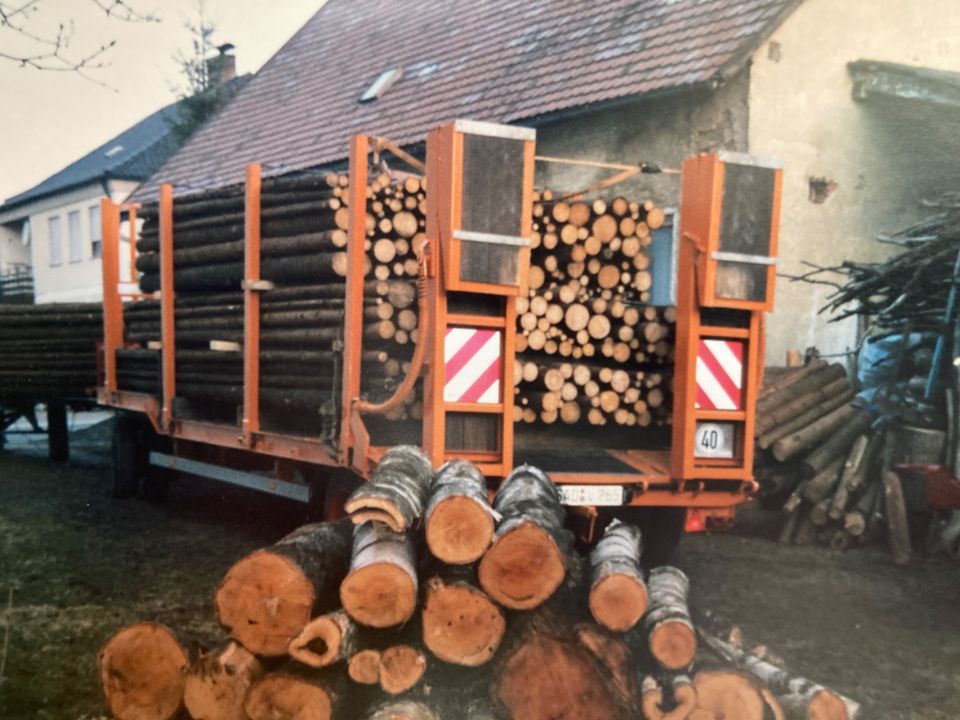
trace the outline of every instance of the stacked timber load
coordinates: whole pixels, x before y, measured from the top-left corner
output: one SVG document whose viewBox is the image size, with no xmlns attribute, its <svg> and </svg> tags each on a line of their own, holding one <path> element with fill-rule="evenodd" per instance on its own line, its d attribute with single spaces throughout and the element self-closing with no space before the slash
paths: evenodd
<svg viewBox="0 0 960 720">
<path fill-rule="evenodd" d="M 99 304 L 0 305 L 0 403 L 25 404 L 88 397 L 94 393 L 97 382 L 97 346 L 102 336 L 102 310 Z"/>
<path fill-rule="evenodd" d="M 261 188 L 261 278 L 269 283 L 260 292 L 260 395 L 266 421 L 287 419 L 287 426 L 304 430 L 313 422 L 327 428 L 338 412 L 331 400 L 339 390 L 338 368 L 342 362 L 341 342 L 346 292 L 348 210 L 346 206 L 348 178 L 341 174 L 267 178 Z M 234 186 L 175 199 L 173 213 L 176 362 L 177 395 L 201 410 L 223 405 L 225 417 L 232 417 L 242 397 L 244 320 L 244 188 Z M 367 246 L 364 318 L 363 393 L 371 400 L 387 398 L 404 372 L 417 339 L 416 280 L 418 269 L 416 251 L 422 241 L 424 192 L 420 180 L 410 178 L 395 182 L 381 174 L 368 187 Z M 126 339 L 142 346 L 117 353 L 120 388 L 157 393 L 161 336 L 159 300 L 131 304 L 125 309 Z M 139 212 L 145 221 L 137 247 L 141 291 L 154 294 L 160 287 L 159 206 L 150 204 Z M 421 408 L 413 397 L 390 415 L 391 420 L 420 415 Z"/>
<path fill-rule="evenodd" d="M 562 199 L 545 189 L 534 204 L 534 226 L 528 296 L 518 299 L 518 364 L 515 376 L 517 401 L 515 418 L 525 423 L 635 426 L 666 425 L 671 421 L 670 392 L 673 358 L 674 308 L 650 305 L 652 281 L 649 249 L 652 231 L 664 225 L 664 211 L 649 202 L 641 204 L 619 197 L 609 202 L 599 199 L 591 201 Z"/>
<path fill-rule="evenodd" d="M 146 622 L 120 629 L 100 651 L 100 679 L 110 712 L 118 719 L 149 717 L 165 720 L 185 711 L 196 719 L 346 718 L 432 720 L 474 718 L 625 720 L 636 718 L 733 718 L 753 720 L 782 716 L 776 694 L 789 698 L 802 714 L 834 720 L 852 720 L 857 708 L 833 692 L 746 657 L 706 658 L 687 605 L 691 582 L 677 567 L 657 567 L 646 578 L 640 566 L 643 542 L 636 526 L 613 522 L 587 561 L 574 548 L 556 488 L 541 471 L 524 465 L 503 482 L 492 505 L 476 490 L 478 470 L 463 460 L 449 463 L 436 472 L 418 449 L 403 445 L 389 450 L 366 484 L 351 497 L 351 517 L 303 526 L 274 544 L 237 560 L 214 594 L 218 618 L 229 637 L 199 644 L 164 626 Z M 457 517 L 476 525 L 456 532 Z"/>
<path fill-rule="evenodd" d="M 893 448 L 897 439 L 886 426 L 875 427 L 876 416 L 854 403 L 854 393 L 843 366 L 816 360 L 802 367 L 767 370 L 767 378 L 757 404 L 757 476 L 769 505 L 780 507 L 784 518 L 780 542 L 801 544 L 822 543 L 839 550 L 886 535 L 895 563 L 909 562 L 911 551 L 906 507 L 900 478 L 892 470 Z"/>
</svg>

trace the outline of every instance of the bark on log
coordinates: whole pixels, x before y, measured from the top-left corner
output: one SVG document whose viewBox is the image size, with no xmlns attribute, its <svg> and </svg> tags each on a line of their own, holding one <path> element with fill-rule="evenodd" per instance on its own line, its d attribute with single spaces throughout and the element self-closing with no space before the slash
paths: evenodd
<svg viewBox="0 0 960 720">
<path fill-rule="evenodd" d="M 591 574 L 591 586 L 589 596 L 589 608 L 596 622 L 612 631 L 626 632 L 636 624 L 647 610 L 648 594 L 640 564 L 642 549 L 642 539 L 639 527 L 623 523 L 615 519 L 607 526 L 604 536 L 590 554 Z"/>
<path fill-rule="evenodd" d="M 340 585 L 340 597 L 343 607 L 356 622 L 373 627 L 383 628 L 401 624 L 411 617 L 416 607 L 418 584 L 415 556 L 411 540 L 406 533 L 395 533 L 383 524 L 368 522 L 355 527 L 352 557 L 349 573 Z"/>
<path fill-rule="evenodd" d="M 345 508 L 351 515 L 371 510 L 385 512 L 390 519 L 389 526 L 395 532 L 403 532 L 411 528 L 417 519 L 422 515 L 427 492 L 433 473 L 432 465 L 420 449 L 413 446 L 396 446 L 386 452 L 373 472 L 369 481 L 357 488 L 346 501 Z"/>
<path fill-rule="evenodd" d="M 506 626 L 504 614 L 486 594 L 474 584 L 471 571 L 467 568 L 445 569 L 427 581 L 425 590 L 422 614 L 422 629 L 424 645 L 438 658 L 449 663 L 472 667 L 482 665 L 490 660 L 500 645 Z"/>
<path fill-rule="evenodd" d="M 439 715 L 424 703 L 407 700 L 401 700 L 382 704 L 365 715 L 365 720 L 442 720 Z"/>
<path fill-rule="evenodd" d="M 822 440 L 843 427 L 861 412 L 852 406 L 843 406 L 825 416 L 806 427 L 777 441 L 772 447 L 773 457 L 782 462 L 788 460 L 797 455 L 814 447 Z"/>
<path fill-rule="evenodd" d="M 166 720 L 177 715 L 183 704 L 185 674 L 191 662 L 190 651 L 166 626 L 150 622 L 142 622 L 122 629 L 108 640 L 99 655 L 99 673 L 101 686 L 108 708 L 117 720 L 139 720 L 143 718 Z"/>
<path fill-rule="evenodd" d="M 216 591 L 215 604 L 220 622 L 233 638 L 258 655 L 277 656 L 286 654 L 291 640 L 298 635 L 311 618 L 335 607 L 337 603 L 337 590 L 347 571 L 350 554 L 350 521 L 344 520 L 303 526 L 267 549 L 257 551 L 245 557 L 232 566 Z"/>
<path fill-rule="evenodd" d="M 186 674 L 184 693 L 184 705 L 193 720 L 249 720 L 244 708 L 244 701 L 249 690 L 264 674 L 263 665 L 255 656 L 238 643 L 231 641 L 224 647 L 214 652 L 203 655 L 190 667 Z"/>
<path fill-rule="evenodd" d="M 815 450 L 807 456 L 804 462 L 804 471 L 808 477 L 812 477 L 838 458 L 845 459 L 856 438 L 868 429 L 875 417 L 872 413 L 859 409 L 850 419 Z"/>
<path fill-rule="evenodd" d="M 344 696 L 345 684 L 342 674 L 331 668 L 312 670 L 291 663 L 283 668 L 260 679 L 251 689 L 246 698 L 244 708 L 250 720 L 276 720 L 280 718 L 295 718 L 299 720 L 333 720 L 337 715 L 337 709 Z"/>
<path fill-rule="evenodd" d="M 643 717 L 647 720 L 686 720 L 697 707 L 697 694 L 691 679 L 686 675 L 678 675 L 671 678 L 673 701 L 671 708 L 665 707 L 665 699 L 663 690 L 654 676 L 650 675 L 644 677 L 642 685 L 642 707 Z"/>
<path fill-rule="evenodd" d="M 424 515 L 424 526 L 426 541 L 432 554 L 443 562 L 451 564 L 467 564 L 478 560 L 489 547 L 494 531 L 494 512 L 488 500 L 485 478 L 472 463 L 462 460 L 455 460 L 444 464 L 431 480 L 429 500 Z"/>
<path fill-rule="evenodd" d="M 807 394 L 814 389 L 846 376 L 845 368 L 841 364 L 836 363 L 811 374 L 805 378 L 784 388 L 778 392 L 766 395 L 757 401 L 757 412 L 759 416 L 774 408 L 781 406 L 799 397 Z"/>
<path fill-rule="evenodd" d="M 320 668 L 351 657 L 357 652 L 357 628 L 345 611 L 340 610 L 312 619 L 291 642 L 289 646 L 289 653 L 292 658 L 305 665 L 315 668 Z"/>
<path fill-rule="evenodd" d="M 843 517 L 852 493 L 857 491 L 865 478 L 872 454 L 870 447 L 872 443 L 869 434 L 862 434 L 854 443 L 846 460 L 839 484 L 830 502 L 829 514 L 830 520 L 838 520 Z"/>
<path fill-rule="evenodd" d="M 681 670 L 690 666 L 694 659 L 697 647 L 696 635 L 690 618 L 687 600 L 689 589 L 689 580 L 683 572 L 674 567 L 663 566 L 652 569 L 648 579 L 649 607 L 643 619 L 642 629 L 652 655 L 660 665 L 669 670 Z"/>
<path fill-rule="evenodd" d="M 816 388 L 785 405 L 774 407 L 758 416 L 756 431 L 756 435 L 760 436 L 823 404 L 850 390 L 849 382 L 846 377 L 841 377 L 823 386 Z"/>
<path fill-rule="evenodd" d="M 896 472 L 888 471 L 883 473 L 882 481 L 883 483 L 889 545 L 894 564 L 900 566 L 909 564 L 912 553 L 906 507 L 900 479 Z"/>
<path fill-rule="evenodd" d="M 562 527 L 565 515 L 557 488 L 544 473 L 535 468 L 525 465 L 514 470 L 501 485 L 495 497 L 494 508 L 503 518 L 496 531 L 493 543 L 480 562 L 478 575 L 481 586 L 498 603 L 512 609 L 533 609 L 547 600 L 560 585 L 564 578 L 569 539 Z"/>
</svg>

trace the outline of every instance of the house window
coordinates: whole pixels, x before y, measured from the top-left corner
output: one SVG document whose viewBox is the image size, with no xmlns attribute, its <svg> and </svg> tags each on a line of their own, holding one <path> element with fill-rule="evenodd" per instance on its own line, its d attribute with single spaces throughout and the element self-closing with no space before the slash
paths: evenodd
<svg viewBox="0 0 960 720">
<path fill-rule="evenodd" d="M 61 229 L 60 216 L 54 216 L 49 218 L 48 222 L 49 238 L 49 262 L 51 266 L 59 266 L 62 262 Z"/>
<path fill-rule="evenodd" d="M 68 212 L 68 230 L 69 252 L 69 260 L 72 264 L 84 260 L 80 210 Z"/>
<path fill-rule="evenodd" d="M 102 233 L 100 209 L 99 205 L 89 207 L 89 215 L 91 242 L 91 257 L 95 259 L 101 257 L 102 253 Z"/>
</svg>

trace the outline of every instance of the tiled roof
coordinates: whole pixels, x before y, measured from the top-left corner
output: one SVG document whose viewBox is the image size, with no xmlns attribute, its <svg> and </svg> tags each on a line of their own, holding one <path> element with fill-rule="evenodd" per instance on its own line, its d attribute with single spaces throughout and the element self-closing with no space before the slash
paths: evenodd
<svg viewBox="0 0 960 720">
<path fill-rule="evenodd" d="M 504 122 L 532 121 L 549 114 L 648 93 L 704 83 L 740 63 L 800 0 L 448 0 L 429 2 L 406 0 L 330 0 L 260 71 L 221 114 L 201 130 L 136 193 L 141 197 L 153 195 L 159 182 L 173 182 L 177 193 L 240 182 L 246 162 L 263 162 L 266 175 L 329 164 L 345 157 L 351 134 L 370 131 L 404 145 L 421 140 L 431 128 L 457 117 Z M 359 98 L 384 70 L 401 67 L 403 76 L 378 99 L 360 104 Z"/>
<path fill-rule="evenodd" d="M 177 148 L 167 120 L 175 111 L 175 103 L 156 112 L 30 189 L 7 199 L 0 209 L 4 211 L 34 200 L 107 178 L 119 178 L 133 180 L 143 180 L 151 176 Z"/>
</svg>

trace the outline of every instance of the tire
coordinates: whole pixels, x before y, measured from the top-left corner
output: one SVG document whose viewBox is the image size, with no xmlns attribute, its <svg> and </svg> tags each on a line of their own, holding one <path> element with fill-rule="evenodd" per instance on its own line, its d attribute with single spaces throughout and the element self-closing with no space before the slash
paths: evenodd
<svg viewBox="0 0 960 720">
<path fill-rule="evenodd" d="M 139 494 L 141 482 L 146 474 L 147 454 L 142 422 L 138 418 L 125 414 L 119 414 L 115 417 L 112 442 L 113 478 L 112 494 L 114 498 L 123 499 L 134 497 Z"/>
</svg>

